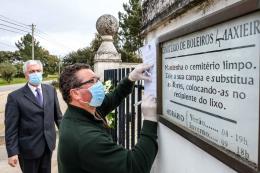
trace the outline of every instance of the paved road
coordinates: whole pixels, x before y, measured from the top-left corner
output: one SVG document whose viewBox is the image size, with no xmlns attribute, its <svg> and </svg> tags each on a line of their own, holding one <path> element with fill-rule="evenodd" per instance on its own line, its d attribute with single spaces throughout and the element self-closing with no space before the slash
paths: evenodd
<svg viewBox="0 0 260 173">
<path fill-rule="evenodd" d="M 26 84 L 24 83 L 20 83 L 22 84 L 14 84 L 10 85 L 0 86 L 0 92 L 11 90 L 15 90 L 19 88 L 20 88 Z M 42 83 L 46 83 L 49 84 L 53 81 L 49 80 L 51 81 L 45 81 Z"/>
<path fill-rule="evenodd" d="M 10 85 L 0 86 L 0 92 L 2 92 L 10 90 L 15 90 L 25 85 L 24 83 L 20 84 L 16 84 Z"/>
</svg>

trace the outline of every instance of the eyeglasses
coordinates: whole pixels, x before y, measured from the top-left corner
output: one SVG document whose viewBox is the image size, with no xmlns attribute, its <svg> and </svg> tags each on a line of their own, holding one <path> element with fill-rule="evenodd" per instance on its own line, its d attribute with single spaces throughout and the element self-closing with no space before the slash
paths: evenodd
<svg viewBox="0 0 260 173">
<path fill-rule="evenodd" d="M 91 79 L 81 83 L 77 86 L 76 87 L 76 88 L 80 88 L 82 86 L 86 84 L 91 84 L 89 83 L 93 84 L 99 81 L 101 79 L 98 77 L 94 77 Z"/>
</svg>

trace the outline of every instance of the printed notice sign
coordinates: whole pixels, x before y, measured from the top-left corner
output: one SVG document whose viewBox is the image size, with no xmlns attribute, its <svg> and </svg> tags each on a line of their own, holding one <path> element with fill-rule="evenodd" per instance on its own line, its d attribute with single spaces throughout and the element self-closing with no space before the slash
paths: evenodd
<svg viewBox="0 0 260 173">
<path fill-rule="evenodd" d="M 202 138 L 212 142 L 221 147 L 254 164 L 258 164 L 259 120 L 259 69 L 260 47 L 260 12 L 256 12 L 224 23 L 165 42 L 162 45 L 162 67 L 163 71 L 162 76 L 162 96 L 163 114 L 176 124 L 197 134 Z"/>
<path fill-rule="evenodd" d="M 152 80 L 153 81 L 144 81 L 144 93 L 147 94 L 151 95 L 156 96 L 156 61 L 156 40 L 154 39 L 150 41 L 150 42 L 139 49 L 142 60 L 143 58 L 143 63 L 151 65 L 153 65 L 153 66 L 148 72 Z"/>
</svg>

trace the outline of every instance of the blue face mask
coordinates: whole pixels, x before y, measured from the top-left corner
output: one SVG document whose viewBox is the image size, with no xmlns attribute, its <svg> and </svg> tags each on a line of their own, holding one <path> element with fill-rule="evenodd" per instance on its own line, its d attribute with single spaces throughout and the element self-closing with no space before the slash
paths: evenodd
<svg viewBox="0 0 260 173">
<path fill-rule="evenodd" d="M 99 80 L 98 82 L 89 88 L 88 89 L 92 95 L 92 98 L 90 102 L 89 103 L 90 106 L 97 107 L 101 105 L 105 97 L 104 87 L 102 83 Z"/>
<path fill-rule="evenodd" d="M 35 72 L 37 73 L 33 73 L 29 74 L 29 83 L 33 85 L 37 85 L 36 86 L 40 84 L 41 84 L 42 80 L 42 72 Z"/>
</svg>

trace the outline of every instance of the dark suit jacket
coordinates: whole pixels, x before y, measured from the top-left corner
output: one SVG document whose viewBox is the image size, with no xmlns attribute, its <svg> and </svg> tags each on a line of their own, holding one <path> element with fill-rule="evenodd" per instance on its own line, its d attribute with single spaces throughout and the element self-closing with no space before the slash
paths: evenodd
<svg viewBox="0 0 260 173">
<path fill-rule="evenodd" d="M 13 92 L 8 95 L 7 102 L 5 110 L 5 138 L 8 157 L 15 155 L 19 155 L 27 159 L 31 159 L 39 157 L 43 154 L 46 144 L 51 151 L 55 148 L 56 137 L 55 122 L 58 128 L 62 117 L 57 96 L 56 89 L 49 85 L 42 84 L 43 108 L 38 104 L 34 95 L 27 84 L 25 86 Z"/>
</svg>

